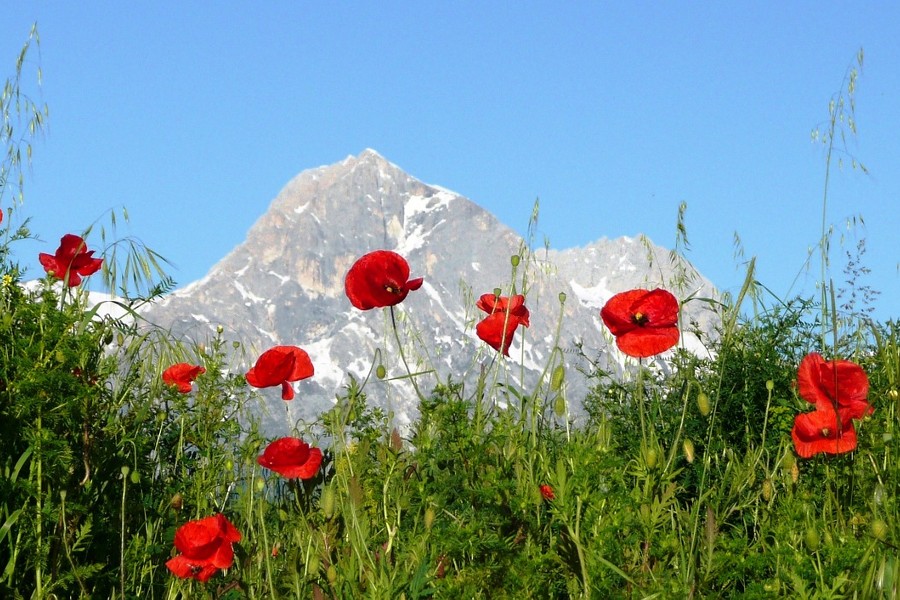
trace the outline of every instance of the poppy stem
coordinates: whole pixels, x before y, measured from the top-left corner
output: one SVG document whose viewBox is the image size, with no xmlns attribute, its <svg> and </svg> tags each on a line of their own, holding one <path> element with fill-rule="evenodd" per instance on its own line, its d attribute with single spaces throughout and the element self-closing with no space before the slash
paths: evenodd
<svg viewBox="0 0 900 600">
<path fill-rule="evenodd" d="M 401 360 L 409 376 L 409 379 L 417 395 L 421 401 L 425 401 L 426 399 L 416 383 L 415 377 L 412 372 L 407 361 L 400 338 L 395 316 L 394 307 L 393 305 L 389 307 L 391 319 L 391 323 Z"/>
</svg>

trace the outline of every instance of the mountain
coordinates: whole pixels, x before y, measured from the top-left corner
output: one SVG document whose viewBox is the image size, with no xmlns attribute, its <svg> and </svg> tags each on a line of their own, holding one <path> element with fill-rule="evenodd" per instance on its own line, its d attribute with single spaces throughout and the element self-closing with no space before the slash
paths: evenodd
<svg viewBox="0 0 900 600">
<path fill-rule="evenodd" d="M 517 332 L 509 355 L 498 373 L 503 382 L 518 380 L 523 371 L 526 384 L 532 384 L 550 356 L 560 316 L 560 292 L 566 293 L 558 342 L 567 367 L 568 397 L 578 412 L 577 401 L 588 388 L 580 370 L 590 366 L 576 348 L 580 346 L 587 357 L 612 369 L 621 369 L 622 357 L 609 343 L 598 310 L 613 293 L 637 287 L 656 287 L 677 279 L 679 269 L 695 274 L 680 295 L 715 296 L 713 286 L 682 261 L 671 259 L 669 251 L 639 238 L 602 239 L 579 249 L 525 251 L 523 239 L 475 203 L 447 189 L 421 182 L 370 149 L 335 164 L 304 171 L 289 182 L 250 229 L 245 240 L 215 265 L 204 278 L 172 293 L 147 311 L 146 318 L 198 343 L 208 340 L 221 325 L 225 338 L 241 341 L 248 351 L 241 368 L 249 368 L 259 353 L 274 345 L 298 345 L 308 352 L 316 369 L 315 377 L 295 384 L 297 398 L 287 404 L 287 416 L 277 388 L 262 390 L 264 425 L 268 433 L 284 434 L 297 419 L 310 421 L 333 404 L 334 398 L 348 382 L 348 373 L 363 380 L 378 356 L 388 370 L 385 382 L 371 376 L 365 388 L 369 401 L 392 411 L 401 427 L 416 417 L 416 400 L 408 380 L 389 380 L 406 374 L 387 310 L 360 311 L 352 307 L 344 293 L 344 277 L 354 260 L 375 249 L 392 249 L 408 259 L 412 277 L 424 277 L 424 284 L 395 309 L 398 331 L 411 371 L 436 371 L 415 379 L 426 394 L 437 379 L 472 382 L 477 374 L 499 356 L 475 336 L 475 324 L 484 316 L 474 307 L 476 298 L 499 287 L 508 295 L 513 279 L 512 255 L 522 256 L 516 272 L 516 290 L 525 290 L 531 326 Z M 685 315 L 703 331 L 712 331 L 711 316 L 689 302 Z M 700 350 L 696 338 L 688 334 L 685 343 Z"/>
</svg>

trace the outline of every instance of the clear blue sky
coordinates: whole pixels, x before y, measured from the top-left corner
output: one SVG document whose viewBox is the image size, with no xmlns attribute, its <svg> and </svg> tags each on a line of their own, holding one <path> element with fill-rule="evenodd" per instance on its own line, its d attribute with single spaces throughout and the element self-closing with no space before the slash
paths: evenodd
<svg viewBox="0 0 900 600">
<path fill-rule="evenodd" d="M 54 250 L 62 233 L 80 231 L 111 209 L 128 208 L 132 225 L 119 231 L 138 237 L 175 263 L 172 273 L 181 286 L 198 278 L 238 243 L 286 182 L 303 169 L 333 163 L 370 146 L 419 179 L 461 192 L 523 233 L 535 198 L 541 201 L 539 232 L 555 249 L 583 245 L 599 238 L 645 233 L 658 245 L 673 246 L 678 203 L 688 203 L 687 224 L 694 264 L 721 289 L 737 291 L 744 274 L 733 254 L 733 235 L 740 234 L 747 256 L 758 256 L 759 278 L 780 295 L 812 289 L 819 267 L 790 287 L 820 233 L 825 160 L 822 146 L 811 143 L 810 131 L 828 119 L 828 104 L 861 46 L 866 58 L 856 94 L 857 137 L 849 140 L 849 150 L 871 170 L 869 176 L 847 169 L 833 175 L 827 219 L 841 232 L 846 218 L 862 214 L 867 227 L 850 233 L 867 238 L 868 284 L 881 291 L 877 316 L 897 318 L 900 293 L 900 3 L 618 2 L 547 3 L 419 2 L 323 3 L 5 2 L 0 17 L 0 79 L 8 75 L 32 22 L 38 22 L 42 46 L 30 58 L 44 69 L 41 98 L 52 111 L 46 136 L 37 141 L 24 209 L 44 243 L 22 244 L 16 252 L 33 276 L 42 275 L 35 254 Z M 843 252 L 835 247 L 832 277 L 840 283 Z"/>
</svg>

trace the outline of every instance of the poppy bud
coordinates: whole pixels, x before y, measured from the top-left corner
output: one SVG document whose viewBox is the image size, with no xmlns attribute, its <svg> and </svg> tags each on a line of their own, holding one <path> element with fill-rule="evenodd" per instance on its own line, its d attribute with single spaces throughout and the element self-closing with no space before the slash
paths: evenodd
<svg viewBox="0 0 900 600">
<path fill-rule="evenodd" d="M 333 564 L 329 566 L 326 572 L 326 576 L 328 581 L 332 586 L 337 582 L 338 575 L 337 571 Z"/>
<path fill-rule="evenodd" d="M 137 471 L 132 471 L 130 477 L 131 483 L 136 485 L 140 483 L 140 473 Z"/>
<path fill-rule="evenodd" d="M 710 401 L 708 396 L 704 392 L 700 392 L 697 397 L 697 402 L 698 408 L 700 412 L 703 416 L 707 416 L 710 411 Z"/>
<path fill-rule="evenodd" d="M 494 288 L 493 292 L 495 296 L 499 297 L 500 296 L 502 291 L 501 288 L 497 287 L 499 288 Z"/>
<path fill-rule="evenodd" d="M 567 297 L 565 292 L 560 292 L 559 295 L 559 300 L 561 304 L 564 304 L 566 300 L 566 296 Z"/>
<path fill-rule="evenodd" d="M 434 520 L 436 516 L 434 509 L 432 507 L 428 507 L 425 512 L 424 517 L 424 523 L 426 530 L 430 531 L 433 525 Z"/>
<path fill-rule="evenodd" d="M 116 338 L 118 346 L 123 346 L 125 342 L 125 338 L 123 334 L 122 333 L 118 333 Z"/>
<path fill-rule="evenodd" d="M 224 331 L 224 327 L 220 324 L 221 325 L 217 325 L 216 330 L 217 334 L 221 335 Z"/>
<path fill-rule="evenodd" d="M 335 499 L 335 494 L 333 488 L 328 486 L 323 489 L 321 500 L 321 505 L 323 513 L 326 519 L 331 519 L 334 513 Z"/>
<path fill-rule="evenodd" d="M 891 400 L 897 400 L 900 395 L 900 394 L 897 389 L 892 389 L 888 391 L 888 395 Z"/>
<path fill-rule="evenodd" d="M 306 567 L 308 574 L 313 575 L 318 574 L 320 567 L 320 560 L 318 555 L 312 552 L 309 556 L 306 562 Z"/>
<path fill-rule="evenodd" d="M 554 402 L 554 411 L 557 417 L 561 418 L 565 416 L 566 412 L 566 403 L 565 398 L 561 395 L 557 395 Z"/>
<path fill-rule="evenodd" d="M 644 455 L 644 462 L 648 469 L 654 469 L 657 464 L 658 458 L 658 454 L 655 448 L 645 448 L 643 453 Z"/>
<path fill-rule="evenodd" d="M 766 388 L 770 392 L 774 390 L 774 382 L 772 379 L 768 379 L 765 384 Z"/>
<path fill-rule="evenodd" d="M 686 459 L 689 463 L 693 463 L 695 456 L 695 451 L 693 443 L 689 438 L 686 438 L 683 443 L 683 451 Z"/>
<path fill-rule="evenodd" d="M 886 539 L 888 532 L 888 527 L 885 521 L 881 519 L 877 519 L 873 521 L 871 526 L 872 534 L 877 540 L 882 541 Z"/>
<path fill-rule="evenodd" d="M 175 493 L 170 501 L 170 505 L 172 509 L 177 511 L 182 509 L 183 503 L 183 497 L 181 493 Z"/>
<path fill-rule="evenodd" d="M 232 471 L 234 467 L 234 463 L 231 459 L 227 459 L 225 463 L 225 469 L 228 471 Z"/>
<path fill-rule="evenodd" d="M 127 465 L 123 465 L 120 470 L 124 478 L 125 477 L 129 475 L 130 469 Z"/>
<path fill-rule="evenodd" d="M 265 480 L 261 477 L 257 477 L 255 480 L 255 487 L 258 492 L 262 492 L 264 490 L 265 486 Z"/>
<path fill-rule="evenodd" d="M 383 364 L 379 364 L 376 368 L 376 376 L 379 380 L 383 380 L 385 378 L 386 374 L 386 369 Z"/>
<path fill-rule="evenodd" d="M 512 255 L 511 258 L 511 263 L 513 267 L 517 267 L 520 263 L 520 256 L 518 255 Z"/>
<path fill-rule="evenodd" d="M 565 370 L 562 365 L 558 365 L 554 370 L 551 376 L 551 389 L 554 391 L 559 391 L 564 381 L 565 375 Z"/>
<path fill-rule="evenodd" d="M 771 479 L 766 478 L 762 485 L 762 489 L 761 493 L 763 498 L 766 502 L 770 501 L 772 496 L 773 490 L 773 485 Z"/>
<path fill-rule="evenodd" d="M 233 348 L 236 349 L 240 348 L 240 344 L 241 345 L 239 341 L 233 341 L 232 344 Z"/>
<path fill-rule="evenodd" d="M 817 531 L 814 527 L 810 526 L 806 531 L 805 536 L 805 543 L 808 549 L 813 552 L 817 551 L 820 545 L 820 537 Z"/>
</svg>

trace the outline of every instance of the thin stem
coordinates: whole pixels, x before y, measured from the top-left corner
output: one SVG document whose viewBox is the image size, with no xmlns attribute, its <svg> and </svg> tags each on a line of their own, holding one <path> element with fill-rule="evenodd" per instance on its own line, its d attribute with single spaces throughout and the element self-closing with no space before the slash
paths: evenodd
<svg viewBox="0 0 900 600">
<path fill-rule="evenodd" d="M 394 306 L 390 306 L 390 312 L 392 328 L 402 362 L 409 376 L 409 379 L 416 393 L 420 400 L 425 401 L 426 399 L 417 384 L 414 376 L 409 366 L 403 350 L 403 345 L 400 339 L 394 311 Z"/>
</svg>

